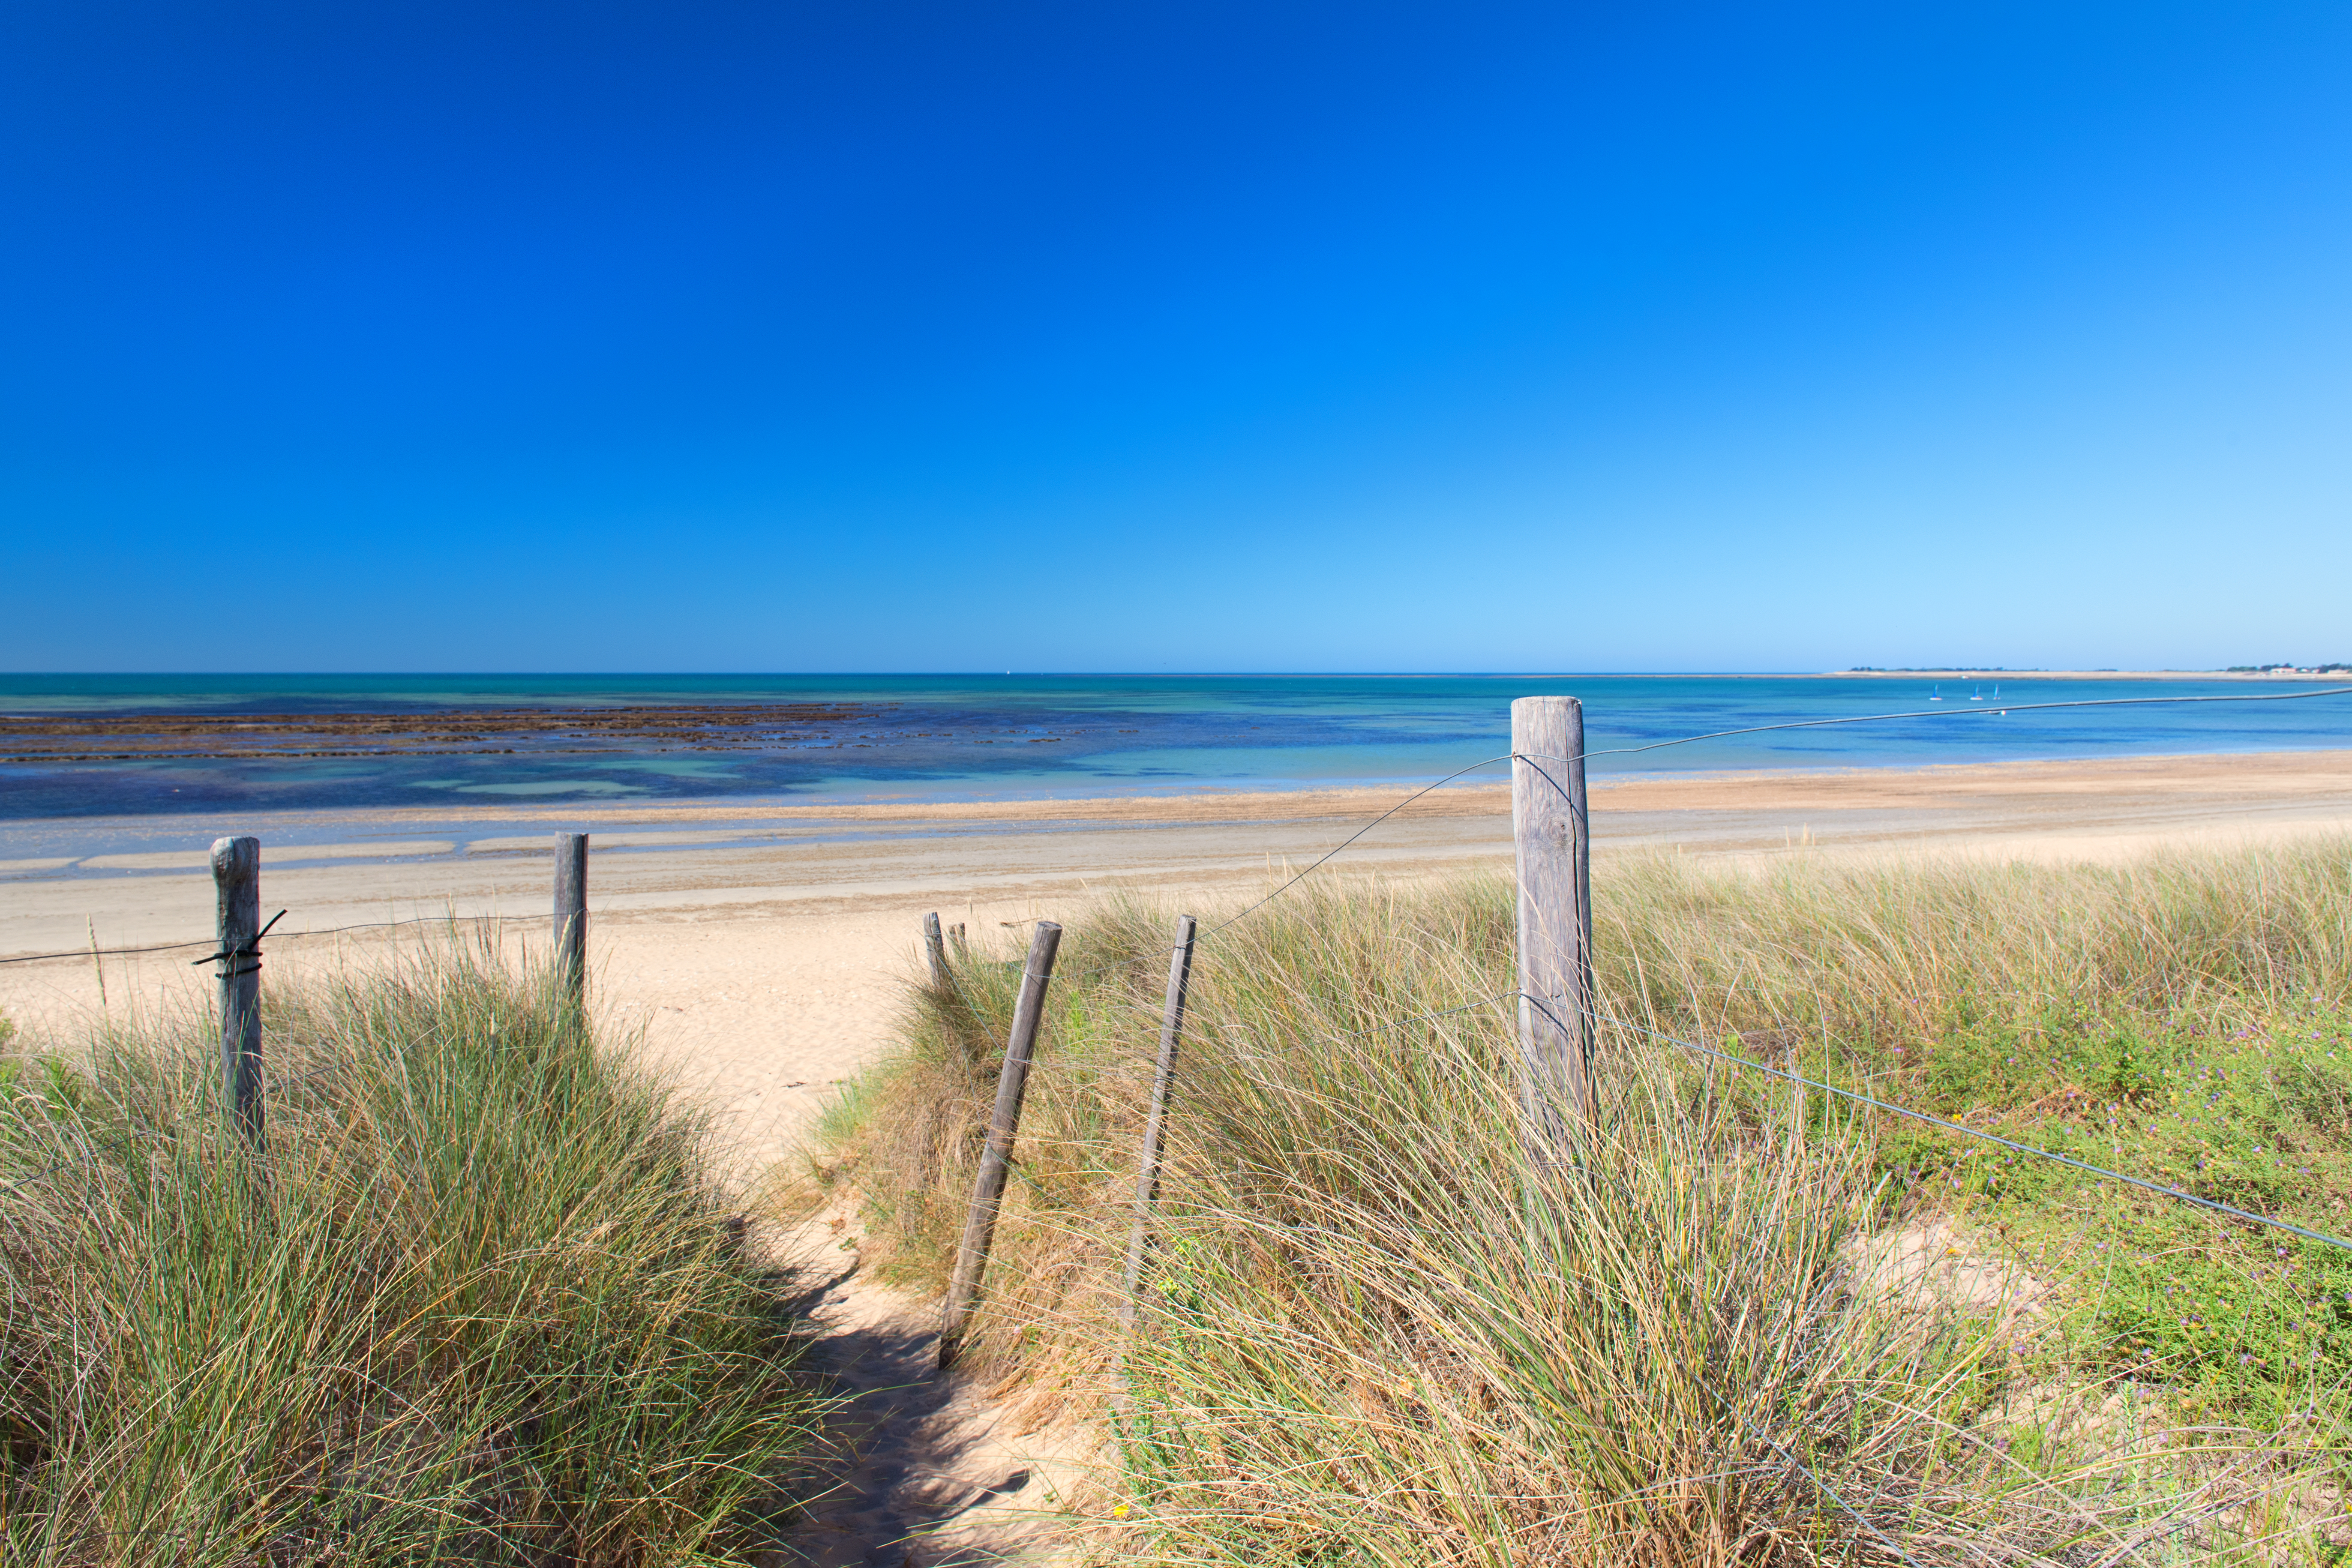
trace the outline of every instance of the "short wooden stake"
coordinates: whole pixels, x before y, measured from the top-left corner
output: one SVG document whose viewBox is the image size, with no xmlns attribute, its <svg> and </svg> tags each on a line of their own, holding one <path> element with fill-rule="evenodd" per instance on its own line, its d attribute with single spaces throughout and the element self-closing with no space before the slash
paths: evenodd
<svg viewBox="0 0 2352 1568">
<path fill-rule="evenodd" d="M 94 917 L 86 915 L 86 927 L 101 1006 L 102 1013 L 110 1011 L 100 951 L 95 935 Z"/>
<path fill-rule="evenodd" d="M 553 926 L 556 967 L 560 988 L 575 1009 L 584 1005 L 587 960 L 587 857 L 589 836 L 583 833 L 557 833 L 554 838 L 554 872 Z"/>
<path fill-rule="evenodd" d="M 940 915 L 936 911 L 924 916 L 924 939 L 932 986 L 936 992 L 943 994 L 949 990 L 950 975 L 944 936 Z"/>
<path fill-rule="evenodd" d="M 1045 995 L 1063 928 L 1054 922 L 1039 921 L 1024 971 L 991 1124 L 975 1180 L 969 1214 L 946 1296 L 937 1363 L 942 1370 L 951 1363 L 959 1349 L 961 1332 L 971 1312 L 987 1260 L 1000 1209 Z"/>
<path fill-rule="evenodd" d="M 1195 917 L 1180 916 L 1164 1007 L 1156 1075 L 1140 1155 L 1134 1218 L 1129 1239 L 1120 1312 L 1123 1328 L 1132 1329 L 1137 1314 L 1144 1265 L 1159 1194 L 1163 1131 L 1183 1018 L 1196 931 Z"/>
<path fill-rule="evenodd" d="M 261 1022 L 258 1009 L 260 841 L 256 837 L 220 837 L 211 848 L 211 867 L 215 879 L 219 1009 L 225 1101 L 233 1122 L 250 1145 L 260 1145 L 265 1116 L 261 1056 Z"/>
<path fill-rule="evenodd" d="M 1578 1145 L 1598 1118 L 1591 1077 L 1595 1032 L 1595 1002 L 1591 957 L 1590 848 L 1581 705 L 1574 697 L 1522 698 L 1512 702 L 1513 812 L 1517 875 L 1517 972 L 1520 1000 L 1521 1095 L 1531 1153 L 1553 1166 L 1576 1163 Z"/>
</svg>

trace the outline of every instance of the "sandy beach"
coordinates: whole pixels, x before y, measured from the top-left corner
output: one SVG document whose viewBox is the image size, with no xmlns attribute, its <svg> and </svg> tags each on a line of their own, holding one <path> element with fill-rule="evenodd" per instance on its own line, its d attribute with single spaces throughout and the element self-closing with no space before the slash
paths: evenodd
<svg viewBox="0 0 2352 1568">
<path fill-rule="evenodd" d="M 600 1002 L 723 1110 L 747 1173 L 786 1151 L 829 1091 L 879 1047 L 915 960 L 920 915 L 931 910 L 984 937 L 1034 918 L 1080 920 L 1092 899 L 1129 889 L 1205 908 L 1227 901 L 1312 862 L 1399 802 L 1399 791 L 1355 789 L 1069 801 L 793 807 L 748 822 L 740 805 L 509 812 L 492 837 L 446 833 L 455 814 L 415 810 L 350 817 L 347 838 L 270 855 L 271 820 L 221 824 L 264 838 L 264 909 L 289 910 L 268 951 L 274 973 L 295 976 L 340 963 L 374 963 L 434 926 L 302 935 L 381 921 L 495 917 L 516 942 L 544 941 L 549 894 L 548 821 L 614 826 L 592 842 L 592 944 Z M 1611 856 L 1649 850 L 1713 857 L 1920 854 L 2113 859 L 2170 845 L 2251 842 L 2352 829 L 2352 751 L 1656 778 L 1595 784 L 1592 815 L 1601 875 Z M 71 952 L 75 956 L 0 965 L 0 1008 L 33 1034 L 63 1033 L 102 1006 L 89 935 L 104 949 L 202 941 L 211 931 L 213 889 L 201 853 L 14 861 L 0 871 L 0 957 Z M 1318 874 L 1423 877 L 1509 862 L 1508 789 L 1481 784 L 1425 795 L 1365 833 Z M 177 1005 L 202 996 L 210 982 L 189 950 L 103 960 L 106 1008 Z"/>
<path fill-rule="evenodd" d="M 2253 682 L 2288 686 L 2294 684 L 2342 684 L 2352 678 L 2338 671 L 2285 668 L 2264 670 L 2010 669 L 1988 668 L 1893 669 L 1860 668 L 1821 673 L 1820 679 L 1948 679 L 2012 680 L 2044 679 L 2102 681 L 2127 680 Z"/>
</svg>

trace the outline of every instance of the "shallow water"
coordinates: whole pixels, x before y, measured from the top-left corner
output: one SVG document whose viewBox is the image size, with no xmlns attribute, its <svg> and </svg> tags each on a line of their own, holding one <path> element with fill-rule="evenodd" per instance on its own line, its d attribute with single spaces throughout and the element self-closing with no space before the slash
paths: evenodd
<svg viewBox="0 0 2352 1568">
<path fill-rule="evenodd" d="M 1565 693 L 1584 699 L 1594 773 L 1916 765 L 2024 759 L 2331 748 L 2352 744 L 2352 699 L 2168 703 L 2024 712 L 2031 703 L 2153 698 L 2263 697 L 2312 687 L 2285 683 L 2002 679 L 1979 683 L 1860 678 L 1580 675 L 1452 676 L 5 676 L 0 687 L 1 741 L 78 715 L 103 721 L 108 732 L 59 743 L 70 753 L 0 763 L 0 821 L 173 815 L 231 807 L 302 811 L 441 805 L 492 818 L 501 805 L 730 799 L 752 804 L 1087 796 L 1191 789 L 1423 782 L 1507 751 L 1509 700 L 1523 694 Z M 480 717 L 521 711 L 528 732 L 387 741 L 352 723 L 365 715 Z M 722 710 L 716 725 L 686 739 L 611 731 L 611 710 Z M 1896 712 L 1918 717 L 1640 747 L 1709 731 Z M 144 726 L 261 716 L 278 726 L 154 737 Z M 782 704 L 824 705 L 830 714 L 753 724 L 747 718 Z"/>
</svg>

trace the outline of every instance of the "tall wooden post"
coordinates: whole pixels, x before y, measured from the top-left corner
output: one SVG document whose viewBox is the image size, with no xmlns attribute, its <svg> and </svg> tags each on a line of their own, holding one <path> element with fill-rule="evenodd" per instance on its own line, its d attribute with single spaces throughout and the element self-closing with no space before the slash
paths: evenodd
<svg viewBox="0 0 2352 1568">
<path fill-rule="evenodd" d="M 1166 995 L 1156 1076 L 1139 1162 L 1135 1212 L 1128 1253 L 1121 1310 L 1122 1326 L 1133 1327 L 1150 1232 L 1159 1194 L 1161 1140 L 1183 1018 L 1196 931 L 1195 917 L 1181 915 Z"/>
<path fill-rule="evenodd" d="M 936 992 L 943 994 L 949 989 L 950 976 L 944 935 L 940 915 L 936 911 L 924 916 L 924 939 L 932 986 Z"/>
<path fill-rule="evenodd" d="M 576 1009 L 584 1004 L 587 932 L 587 856 L 589 835 L 583 833 L 555 834 L 553 921 L 556 968 L 561 990 Z"/>
<path fill-rule="evenodd" d="M 1574 697 L 1522 698 L 1512 702 L 1513 814 L 1517 874 L 1517 944 L 1522 1099 L 1531 1146 L 1538 1160 L 1557 1163 L 1573 1161 L 1576 1143 L 1598 1116 L 1590 1077 L 1594 1038 L 1589 834 L 1581 705 Z"/>
<path fill-rule="evenodd" d="M 215 881 L 218 948 L 218 994 L 225 1101 L 233 1122 L 250 1144 L 259 1145 L 264 1120 L 258 981 L 261 960 L 257 950 L 260 842 L 256 837 L 220 837 L 211 848 L 211 866 Z"/>
<path fill-rule="evenodd" d="M 1002 1200 L 1045 995 L 1063 928 L 1055 922 L 1039 921 L 1033 939 L 1012 1024 L 991 1123 L 945 1302 L 937 1364 L 945 1369 L 954 1359 L 984 1270 Z"/>
</svg>

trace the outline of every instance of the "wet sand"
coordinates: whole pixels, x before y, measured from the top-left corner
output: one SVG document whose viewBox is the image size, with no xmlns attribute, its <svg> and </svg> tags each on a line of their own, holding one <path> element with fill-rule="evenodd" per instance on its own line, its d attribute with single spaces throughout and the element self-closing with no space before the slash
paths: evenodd
<svg viewBox="0 0 2352 1568">
<path fill-rule="evenodd" d="M 548 823 L 614 825 L 592 860 L 592 945 L 601 1002 L 725 1110 L 747 1173 L 785 1151 L 832 1088 L 879 1049 L 914 962 L 920 915 L 933 909 L 984 937 L 1035 918 L 1081 919 L 1088 901 L 1113 889 L 1144 889 L 1180 903 L 1213 908 L 1314 861 L 1402 798 L 1394 790 L 1345 790 L 1095 800 L 790 807 L 748 816 L 741 805 L 511 810 L 496 834 L 460 837 L 455 814 L 417 808 L 329 823 L 350 837 L 272 855 L 270 820 L 221 825 L 264 837 L 264 911 L 290 910 L 268 946 L 272 973 L 288 977 L 341 963 L 373 963 L 433 927 L 303 935 L 375 921 L 496 916 L 517 942 L 544 942 L 550 897 Z M 1598 858 L 1648 848 L 1710 857 L 1941 853 L 2047 859 L 2115 859 L 2166 846 L 2261 841 L 2352 828 L 2352 751 L 1645 779 L 1595 784 L 1591 810 Z M 212 886 L 200 855 L 109 856 L 119 868 L 26 863 L 0 868 L 0 956 L 108 948 L 204 941 L 212 928 Z M 1362 835 L 1326 870 L 1418 877 L 1509 864 L 1508 789 L 1483 784 L 1425 795 Z M 0 1008 L 33 1032 L 65 1033 L 100 1006 L 97 965 L 81 955 L 0 965 Z M 202 996 L 209 983 L 190 949 L 104 961 L 108 1007 L 173 1005 Z"/>
</svg>

